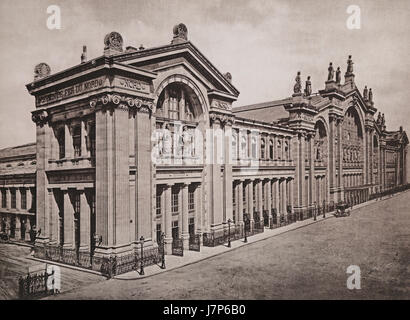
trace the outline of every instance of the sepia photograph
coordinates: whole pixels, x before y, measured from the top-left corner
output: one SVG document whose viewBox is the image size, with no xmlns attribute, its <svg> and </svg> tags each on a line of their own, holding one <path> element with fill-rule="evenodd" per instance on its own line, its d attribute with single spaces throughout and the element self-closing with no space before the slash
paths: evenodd
<svg viewBox="0 0 410 320">
<path fill-rule="evenodd" d="M 364 0 L 192 0 L 0 0 L 1 81 L 0 124 L 0 301 L 17 300 L 135 300 L 154 300 L 152 319 L 225 318 L 248 318 L 258 309 L 270 310 L 276 302 L 291 300 L 410 300 L 410 163 L 408 131 L 410 127 L 410 54 L 410 1 Z"/>
</svg>

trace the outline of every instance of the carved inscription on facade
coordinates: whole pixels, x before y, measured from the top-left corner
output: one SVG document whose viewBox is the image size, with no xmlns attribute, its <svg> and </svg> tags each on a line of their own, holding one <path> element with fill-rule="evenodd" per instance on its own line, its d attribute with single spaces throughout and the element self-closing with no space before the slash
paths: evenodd
<svg viewBox="0 0 410 320">
<path fill-rule="evenodd" d="M 120 77 L 118 77 L 115 82 L 116 82 L 117 85 L 124 88 L 129 89 L 136 91 L 143 92 L 147 92 L 149 91 L 149 87 L 147 83 L 137 80 Z"/>
<path fill-rule="evenodd" d="M 73 85 L 69 87 L 59 90 L 37 97 L 36 101 L 36 105 L 39 106 L 59 101 L 80 94 L 94 90 L 102 87 L 105 81 L 105 77 L 100 77 L 95 79 L 94 79 Z"/>
</svg>

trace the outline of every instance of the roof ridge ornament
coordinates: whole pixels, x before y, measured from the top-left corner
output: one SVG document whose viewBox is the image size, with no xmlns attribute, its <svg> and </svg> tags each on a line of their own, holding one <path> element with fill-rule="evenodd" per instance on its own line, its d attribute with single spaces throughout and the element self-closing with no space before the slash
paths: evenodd
<svg viewBox="0 0 410 320">
<path fill-rule="evenodd" d="M 51 69 L 49 65 L 45 63 L 42 62 L 42 63 L 37 64 L 34 69 L 34 79 L 35 81 L 48 76 L 51 72 Z"/>
<path fill-rule="evenodd" d="M 301 83 L 301 79 L 300 75 L 301 73 L 299 70 L 295 79 L 294 92 L 294 94 L 300 94 L 301 92 L 301 87 L 302 89 Z"/>
<path fill-rule="evenodd" d="M 348 56 L 347 65 L 347 69 L 345 75 L 345 84 L 350 82 L 352 84 L 352 88 L 353 88 L 354 80 L 355 74 L 354 76 L 353 69 L 353 65 L 354 63 L 352 59 L 352 55 L 350 55 Z"/>
<path fill-rule="evenodd" d="M 369 92 L 366 84 L 365 87 L 363 91 L 363 97 L 365 101 L 368 101 L 369 98 L 368 95 Z"/>
<path fill-rule="evenodd" d="M 173 38 L 171 42 L 171 44 L 175 44 L 184 42 L 188 41 L 188 30 L 185 24 L 181 23 L 179 23 L 173 27 Z"/>
<path fill-rule="evenodd" d="M 106 35 L 104 39 L 104 54 L 106 55 L 110 55 L 123 52 L 123 39 L 121 35 L 117 32 L 113 31 Z"/>
</svg>

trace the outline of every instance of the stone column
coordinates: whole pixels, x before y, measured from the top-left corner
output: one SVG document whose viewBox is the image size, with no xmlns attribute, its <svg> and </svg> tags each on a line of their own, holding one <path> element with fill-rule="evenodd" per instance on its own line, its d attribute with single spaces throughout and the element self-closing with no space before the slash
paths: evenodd
<svg viewBox="0 0 410 320">
<path fill-rule="evenodd" d="M 203 214 L 202 207 L 202 185 L 198 184 L 195 190 L 195 216 L 196 234 L 200 235 L 200 240 L 201 246 L 203 241 L 202 234 L 204 230 L 202 212 Z"/>
<path fill-rule="evenodd" d="M 21 224 L 20 215 L 16 214 L 15 215 L 15 226 L 14 239 L 19 240 L 21 239 Z"/>
<path fill-rule="evenodd" d="M 336 159 L 337 155 L 335 143 L 336 131 L 336 123 L 337 119 L 335 115 L 330 115 L 329 118 L 330 125 L 329 148 L 329 179 L 331 199 L 329 200 L 333 200 L 336 204 L 337 200 L 335 196 L 336 187 L 337 183 L 336 178 Z"/>
<path fill-rule="evenodd" d="M 27 206 L 27 210 L 28 210 L 32 209 L 33 205 L 32 196 L 32 192 L 31 188 L 27 188 L 26 191 L 26 196 Z"/>
<path fill-rule="evenodd" d="M 223 140 L 224 146 L 224 173 L 223 177 L 224 185 L 224 209 L 225 217 L 224 221 L 231 219 L 233 219 L 232 200 L 232 183 L 233 179 L 232 170 L 232 161 L 230 161 L 232 152 L 231 143 L 231 139 L 232 129 L 229 124 L 225 124 L 224 129 L 224 142 Z"/>
<path fill-rule="evenodd" d="M 58 240 L 59 224 L 59 209 L 56 200 L 55 196 L 55 192 L 53 192 L 57 189 L 51 189 L 50 187 L 48 196 L 49 200 L 50 223 L 50 240 L 53 244 L 57 244 Z"/>
<path fill-rule="evenodd" d="M 172 204 L 171 200 L 172 200 L 171 194 L 172 184 L 169 184 L 164 187 L 165 206 L 164 207 L 163 213 L 165 216 L 165 247 L 167 255 L 172 253 L 172 213 L 171 208 Z"/>
<path fill-rule="evenodd" d="M 253 180 L 250 180 L 248 184 L 247 185 L 247 191 L 248 197 L 247 202 L 248 208 L 248 212 L 250 220 L 251 227 L 252 229 L 254 221 L 253 216 L 253 212 L 254 208 L 253 203 Z"/>
<path fill-rule="evenodd" d="M 243 205 L 244 207 L 243 198 L 243 187 L 244 181 L 242 180 L 240 180 L 237 187 L 238 200 L 237 198 L 238 221 L 239 225 L 243 225 Z"/>
<path fill-rule="evenodd" d="M 262 199 L 263 199 L 262 195 L 263 189 L 263 180 L 258 180 L 257 185 L 257 210 L 259 211 L 260 219 L 260 220 L 263 219 L 263 204 Z"/>
<path fill-rule="evenodd" d="M 188 193 L 189 195 L 188 188 L 188 184 L 183 184 L 181 189 L 182 193 L 182 236 L 184 249 L 189 249 L 189 232 L 188 225 L 189 221 L 188 220 Z"/>
<path fill-rule="evenodd" d="M 272 209 L 272 189 L 271 180 L 269 179 L 266 184 L 266 198 L 267 202 L 266 203 L 266 208 L 268 211 L 268 216 L 271 217 Z"/>
<path fill-rule="evenodd" d="M 342 179 L 343 173 L 343 159 L 342 138 L 342 124 L 340 119 L 338 119 L 337 122 L 338 142 L 337 149 L 338 165 L 338 169 L 337 184 L 340 190 L 339 200 L 343 200 L 344 198 L 343 183 Z"/>
<path fill-rule="evenodd" d="M 279 209 L 280 209 L 280 195 L 279 191 L 280 183 L 279 179 L 276 179 L 274 183 L 274 193 L 275 205 L 277 213 L 277 223 L 279 226 L 280 220 L 280 213 L 281 213 Z"/>
<path fill-rule="evenodd" d="M 287 217 L 286 202 L 287 197 L 286 192 L 286 179 L 284 178 L 283 177 L 280 183 L 281 189 L 281 201 L 282 211 L 285 217 L 285 221 L 287 221 Z"/>
<path fill-rule="evenodd" d="M 65 123 L 64 127 L 65 133 L 65 158 L 69 159 L 73 157 L 74 155 L 73 139 L 71 134 L 70 125 L 69 123 Z"/>
<path fill-rule="evenodd" d="M 184 90 L 181 90 L 181 100 L 180 98 L 178 109 L 179 107 L 180 120 L 185 120 L 185 97 Z"/>
<path fill-rule="evenodd" d="M 90 233 L 91 221 L 91 215 L 89 203 L 88 203 L 85 190 L 82 190 L 80 196 L 80 250 L 87 251 L 91 250 L 91 237 Z"/>
<path fill-rule="evenodd" d="M 289 188 L 290 190 L 289 195 L 291 210 L 293 214 L 294 198 L 294 188 L 293 183 L 294 185 L 294 180 L 292 177 L 289 181 L 290 185 Z"/>
<path fill-rule="evenodd" d="M 81 156 L 84 157 L 88 157 L 90 156 L 89 153 L 87 149 L 87 136 L 86 125 L 85 120 L 81 120 Z"/>
<path fill-rule="evenodd" d="M 310 160 L 309 165 L 310 163 L 309 174 L 309 181 L 310 197 L 308 205 L 310 206 L 314 204 L 314 201 L 316 201 L 316 191 L 317 193 L 315 182 L 315 168 L 314 161 L 315 157 L 314 152 L 314 139 L 315 135 L 313 134 L 309 136 L 309 150 Z"/>
<path fill-rule="evenodd" d="M 64 243 L 63 248 L 73 248 L 74 246 L 74 210 L 70 197 L 70 191 L 64 189 Z"/>
<path fill-rule="evenodd" d="M 16 209 L 19 210 L 21 209 L 21 195 L 20 188 L 16 187 L 18 188 L 15 188 L 16 196 Z"/>
<path fill-rule="evenodd" d="M 25 239 L 26 241 L 30 241 L 31 239 L 30 235 L 31 227 L 31 223 L 30 216 L 26 216 L 26 224 L 25 235 Z"/>
</svg>

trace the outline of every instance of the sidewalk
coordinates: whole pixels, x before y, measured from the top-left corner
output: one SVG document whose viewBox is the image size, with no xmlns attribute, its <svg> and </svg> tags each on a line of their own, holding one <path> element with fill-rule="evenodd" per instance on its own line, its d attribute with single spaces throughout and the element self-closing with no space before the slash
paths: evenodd
<svg viewBox="0 0 410 320">
<path fill-rule="evenodd" d="M 265 228 L 264 232 L 259 234 L 254 235 L 247 238 L 248 242 L 244 243 L 243 239 L 237 240 L 231 242 L 231 248 L 227 248 L 227 244 L 214 247 L 209 247 L 201 246 L 201 251 L 199 252 L 184 250 L 184 256 L 180 257 L 171 255 L 166 255 L 165 259 L 166 263 L 166 269 L 161 269 L 158 264 L 145 267 L 143 276 L 139 275 L 139 271 L 133 271 L 113 277 L 114 279 L 123 280 L 135 280 L 144 279 L 159 274 L 176 269 L 223 254 L 230 251 L 235 250 L 241 247 L 249 245 L 294 230 L 335 217 L 333 212 L 326 213 L 325 219 L 322 215 L 317 216 L 317 220 L 315 221 L 311 218 L 302 221 L 298 221 L 289 225 L 273 229 Z M 352 211 L 370 205 L 378 201 L 382 201 L 401 194 L 404 192 L 398 192 L 398 193 L 380 198 L 373 199 L 354 206 Z"/>
<path fill-rule="evenodd" d="M 322 215 L 318 216 L 316 221 L 311 218 L 293 223 L 285 226 L 273 229 L 265 228 L 264 232 L 251 236 L 247 238 L 248 242 L 245 244 L 243 239 L 237 240 L 231 242 L 231 248 L 227 248 L 227 244 L 214 247 L 209 247 L 201 246 L 200 252 L 184 250 L 184 256 L 180 257 L 171 255 L 166 255 L 165 259 L 166 263 L 166 269 L 161 269 L 158 264 L 145 267 L 144 270 L 145 275 L 141 276 L 138 271 L 133 271 L 123 274 L 115 276 L 114 279 L 123 280 L 134 280 L 143 279 L 162 273 L 173 270 L 214 257 L 239 248 L 245 246 L 288 232 L 294 230 L 331 218 L 334 218 L 333 213 L 326 213 L 326 217 L 324 219 Z"/>
</svg>

